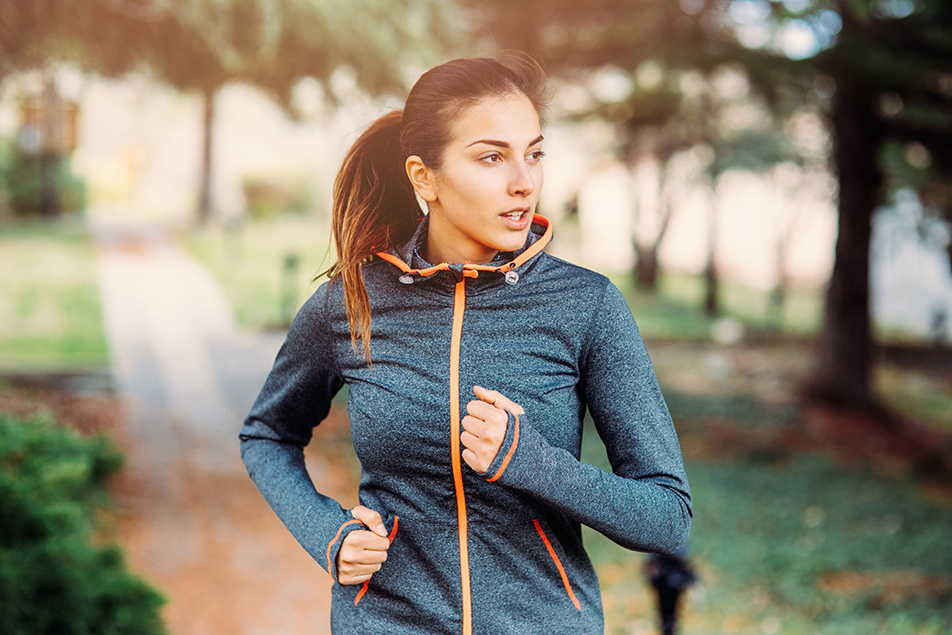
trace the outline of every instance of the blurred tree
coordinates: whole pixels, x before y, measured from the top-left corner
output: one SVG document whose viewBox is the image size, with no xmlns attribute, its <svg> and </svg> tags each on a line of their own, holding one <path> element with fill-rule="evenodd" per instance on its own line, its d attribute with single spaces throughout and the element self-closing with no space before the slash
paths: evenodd
<svg viewBox="0 0 952 635">
<path fill-rule="evenodd" d="M 747 55 L 754 74 L 767 93 L 810 84 L 831 96 L 827 119 L 833 139 L 832 161 L 839 185 L 838 235 L 833 273 L 829 284 L 818 362 L 808 390 L 817 399 L 852 408 L 879 409 L 870 383 L 873 349 L 869 303 L 869 251 L 873 212 L 885 199 L 884 185 L 917 187 L 925 196 L 938 190 L 935 177 L 918 183 L 886 159 L 888 148 L 897 144 L 905 148 L 905 162 L 933 168 L 932 177 L 942 174 L 952 178 L 952 5 L 942 0 L 816 0 L 809 2 L 772 3 L 760 29 L 765 27 L 788 63 L 774 70 L 768 64 L 781 56 L 753 45 Z M 947 216 L 952 208 L 944 201 Z"/>
<path fill-rule="evenodd" d="M 95 69 L 104 75 L 115 75 L 131 70 L 138 59 L 142 35 L 129 20 L 98 2 L 77 3 L 60 0 L 6 0 L 0 4 L 0 85 L 11 73 L 34 70 L 42 71 L 42 91 L 31 96 L 35 103 L 26 107 L 28 120 L 31 116 L 35 120 L 23 122 L 32 132 L 21 139 L 17 151 L 18 165 L 9 167 L 15 172 L 8 175 L 8 195 L 16 211 L 34 213 L 49 217 L 58 214 L 62 203 L 77 202 L 64 187 L 69 185 L 68 157 L 75 134 L 63 135 L 62 128 L 71 113 L 66 107 L 75 107 L 61 99 L 56 88 L 54 73 L 48 71 L 55 63 L 68 61 L 87 69 Z"/>
<path fill-rule="evenodd" d="M 199 221 L 204 222 L 211 217 L 210 182 L 213 140 L 214 96 L 227 81 L 248 81 L 265 90 L 291 113 L 292 93 L 297 83 L 306 76 L 319 81 L 330 103 L 338 102 L 330 79 L 335 70 L 345 66 L 352 71 L 357 88 L 372 94 L 404 94 L 408 68 L 429 62 L 450 48 L 454 33 L 452 6 L 433 0 L 414 1 L 352 0 L 346 6 L 327 0 L 153 0 L 156 6 L 166 6 L 174 18 L 156 25 L 151 62 L 161 78 L 183 90 L 197 90 L 203 96 L 203 153 Z"/>
<path fill-rule="evenodd" d="M 687 190 L 684 174 L 678 174 L 679 183 L 671 183 L 671 164 L 688 151 L 701 158 L 701 173 L 711 194 L 708 203 L 708 243 L 704 275 L 706 286 L 704 309 L 711 316 L 719 314 L 719 279 L 716 254 L 719 202 L 715 195 L 718 179 L 729 170 L 763 171 L 783 160 L 801 163 L 797 147 L 776 130 L 791 113 L 781 110 L 772 121 L 769 110 L 750 93 L 743 66 L 729 53 L 737 46 L 722 36 L 710 15 L 656 0 L 605 0 L 592 4 L 526 2 L 515 5 L 480 1 L 474 8 L 483 21 L 481 28 L 504 46 L 528 46 L 545 60 L 551 72 L 592 87 L 594 104 L 572 114 L 573 118 L 597 116 L 613 124 L 618 131 L 617 156 L 634 170 L 647 162 L 658 166 L 657 222 L 651 224 L 652 231 L 638 231 L 638 217 L 633 245 L 636 251 L 635 279 L 642 289 L 655 289 L 658 275 L 658 252 L 675 209 L 671 199 L 678 189 Z M 598 95 L 608 68 L 608 76 L 623 77 L 629 88 L 622 94 Z M 529 23 L 541 25 L 530 33 L 512 26 Z M 635 216 L 643 216 L 647 212 L 636 203 Z"/>
<path fill-rule="evenodd" d="M 289 111 L 294 87 L 304 77 L 314 78 L 324 87 L 328 102 L 337 103 L 330 79 L 335 70 L 345 66 L 352 70 L 357 88 L 370 94 L 403 93 L 410 69 L 428 63 L 451 48 L 456 39 L 454 6 L 437 0 L 352 0 L 345 5 L 331 0 L 91 0 L 81 3 L 68 0 L 5 0 L 0 6 L 0 78 L 13 71 L 45 67 L 58 61 L 71 61 L 86 69 L 112 75 L 147 66 L 164 81 L 181 90 L 198 92 L 203 98 L 203 154 L 198 216 L 200 223 L 208 220 L 212 211 L 210 188 L 215 94 L 229 81 L 247 81 L 264 89 Z"/>
<path fill-rule="evenodd" d="M 616 66 L 634 74 L 647 63 L 660 65 L 669 73 L 691 68 L 705 74 L 728 62 L 741 65 L 758 91 L 773 108 L 783 103 L 820 104 L 834 143 L 830 159 L 838 182 L 839 231 L 833 272 L 829 284 L 818 361 L 808 392 L 813 398 L 851 408 L 878 410 L 870 381 L 873 348 L 869 304 L 869 245 L 872 213 L 882 201 L 884 178 L 883 151 L 892 143 L 904 147 L 906 160 L 945 176 L 942 182 L 932 179 L 918 189 L 937 212 L 952 220 L 948 183 L 952 168 L 952 4 L 945 0 L 682 0 L 678 3 L 661 0 L 596 0 L 584 3 L 555 0 L 526 0 L 517 4 L 500 0 L 470 1 L 481 32 L 503 47 L 520 47 L 543 57 L 552 73 L 577 78 L 586 70 Z M 901 172 L 892 171 L 891 178 L 903 180 Z M 678 116 L 674 108 L 660 117 Z"/>
</svg>

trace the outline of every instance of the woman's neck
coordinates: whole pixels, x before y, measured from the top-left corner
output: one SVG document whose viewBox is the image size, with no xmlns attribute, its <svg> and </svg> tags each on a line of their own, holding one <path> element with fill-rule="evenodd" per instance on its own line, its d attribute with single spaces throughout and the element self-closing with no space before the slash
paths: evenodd
<svg viewBox="0 0 952 635">
<path fill-rule="evenodd" d="M 474 240 L 459 230 L 451 224 L 442 222 L 431 214 L 423 256 L 430 264 L 487 264 L 496 257 L 498 250 L 482 244 Z"/>
</svg>

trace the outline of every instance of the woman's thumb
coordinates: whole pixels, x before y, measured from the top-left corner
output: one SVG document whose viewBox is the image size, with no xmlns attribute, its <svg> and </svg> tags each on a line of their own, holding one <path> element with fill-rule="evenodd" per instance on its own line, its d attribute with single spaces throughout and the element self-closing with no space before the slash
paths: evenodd
<svg viewBox="0 0 952 635">
<path fill-rule="evenodd" d="M 387 531 L 378 512 L 372 510 L 361 505 L 356 507 L 351 510 L 352 515 L 372 531 L 377 534 L 383 537 L 387 537 Z"/>
</svg>

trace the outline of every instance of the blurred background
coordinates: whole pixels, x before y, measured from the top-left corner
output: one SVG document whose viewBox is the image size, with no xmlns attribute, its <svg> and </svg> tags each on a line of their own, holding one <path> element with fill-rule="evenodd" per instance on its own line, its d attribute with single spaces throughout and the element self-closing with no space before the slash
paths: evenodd
<svg viewBox="0 0 952 635">
<path fill-rule="evenodd" d="M 285 531 L 250 482 L 238 457 L 237 433 L 294 315 L 334 258 L 328 240 L 331 190 L 340 159 L 364 127 L 401 102 L 422 71 L 451 58 L 525 50 L 546 64 L 553 96 L 545 130 L 547 179 L 538 209 L 556 225 L 551 253 L 605 273 L 623 290 L 639 323 L 678 429 L 696 503 L 693 536 L 678 562 L 657 563 L 586 530 L 585 539 L 599 573 L 609 635 L 660 633 L 658 592 L 680 595 L 676 627 L 685 634 L 952 633 L 952 171 L 952 3 L 936 0 L 3 0 L 0 4 L 0 633 L 327 634 L 330 580 Z M 352 507 L 359 478 L 341 396 L 307 450 L 309 469 L 317 488 Z M 586 435 L 583 460 L 608 467 L 594 428 Z"/>
</svg>

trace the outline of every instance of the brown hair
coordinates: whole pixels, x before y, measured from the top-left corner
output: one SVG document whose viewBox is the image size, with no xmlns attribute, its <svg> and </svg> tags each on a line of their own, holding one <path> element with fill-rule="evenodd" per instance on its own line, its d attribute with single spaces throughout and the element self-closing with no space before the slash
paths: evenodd
<svg viewBox="0 0 952 635">
<path fill-rule="evenodd" d="M 371 312 L 368 295 L 359 268 L 377 252 L 387 250 L 409 239 L 423 214 L 405 170 L 406 159 L 415 154 L 429 169 L 438 170 L 442 167 L 443 153 L 450 140 L 452 124 L 463 112 L 486 98 L 520 93 L 527 96 L 542 120 L 546 100 L 544 70 L 531 58 L 522 54 L 512 54 L 499 61 L 486 58 L 457 59 L 433 68 L 422 75 L 411 90 L 403 110 L 393 111 L 379 118 L 358 138 L 345 157 L 335 180 L 332 213 L 332 234 L 338 259 L 328 272 L 332 280 L 342 279 L 352 344 L 356 348 L 357 336 L 361 338 L 366 358 L 370 361 Z"/>
</svg>

